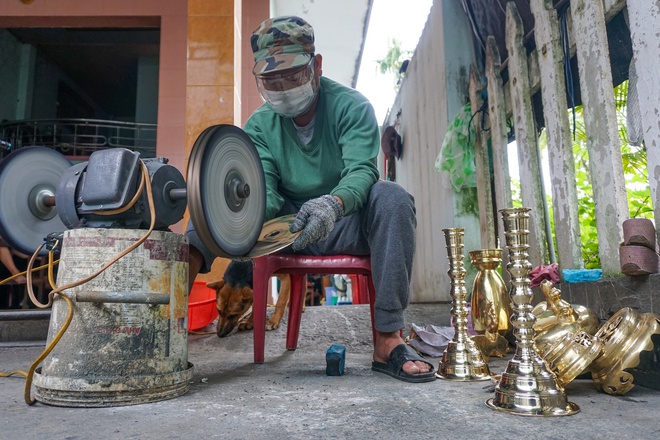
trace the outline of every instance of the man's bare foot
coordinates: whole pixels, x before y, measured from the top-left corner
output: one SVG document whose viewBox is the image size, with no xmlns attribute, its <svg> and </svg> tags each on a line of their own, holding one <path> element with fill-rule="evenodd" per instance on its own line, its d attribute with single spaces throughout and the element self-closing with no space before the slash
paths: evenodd
<svg viewBox="0 0 660 440">
<path fill-rule="evenodd" d="M 387 363 L 388 358 L 392 350 L 397 346 L 405 343 L 398 332 L 385 333 L 377 332 L 376 335 L 376 341 L 373 360 L 377 362 Z M 409 361 L 404 363 L 402 368 L 405 373 L 412 374 L 428 373 L 431 369 L 430 365 L 425 362 L 417 361 Z"/>
</svg>

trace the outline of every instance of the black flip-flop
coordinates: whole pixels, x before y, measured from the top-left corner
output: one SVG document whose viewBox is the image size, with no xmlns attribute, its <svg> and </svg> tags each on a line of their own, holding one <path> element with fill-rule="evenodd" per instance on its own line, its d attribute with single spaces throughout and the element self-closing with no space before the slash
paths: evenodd
<svg viewBox="0 0 660 440">
<path fill-rule="evenodd" d="M 372 361 L 372 370 L 386 374 L 396 379 L 407 382 L 414 383 L 430 382 L 436 379 L 434 367 L 417 353 L 414 349 L 406 344 L 400 344 L 393 349 L 388 358 L 387 363 Z M 431 367 L 430 371 L 426 373 L 410 374 L 406 373 L 402 368 L 406 361 L 420 361 L 427 364 Z"/>
</svg>

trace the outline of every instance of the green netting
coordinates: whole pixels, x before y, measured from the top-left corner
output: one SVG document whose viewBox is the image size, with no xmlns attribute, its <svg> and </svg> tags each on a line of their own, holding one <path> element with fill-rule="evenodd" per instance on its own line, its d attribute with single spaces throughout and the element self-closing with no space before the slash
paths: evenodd
<svg viewBox="0 0 660 440">
<path fill-rule="evenodd" d="M 439 154 L 436 159 L 434 166 L 434 170 L 447 172 L 452 186 L 457 191 L 463 188 L 470 187 L 476 187 L 476 180 L 473 147 L 475 136 L 475 128 L 470 124 L 471 116 L 471 105 L 468 103 L 461 109 L 448 129 L 446 134 Z"/>
</svg>

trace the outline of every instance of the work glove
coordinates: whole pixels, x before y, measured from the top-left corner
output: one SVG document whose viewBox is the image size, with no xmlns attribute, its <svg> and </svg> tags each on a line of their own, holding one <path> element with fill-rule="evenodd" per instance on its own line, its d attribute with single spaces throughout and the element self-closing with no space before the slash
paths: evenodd
<svg viewBox="0 0 660 440">
<path fill-rule="evenodd" d="M 290 227 L 290 232 L 294 233 L 302 230 L 302 232 L 292 244 L 293 251 L 297 251 L 305 248 L 308 244 L 325 240 L 333 229 L 336 222 L 344 216 L 344 211 L 342 205 L 334 196 L 328 195 L 322 196 L 305 202 L 298 213 L 296 218 Z"/>
</svg>

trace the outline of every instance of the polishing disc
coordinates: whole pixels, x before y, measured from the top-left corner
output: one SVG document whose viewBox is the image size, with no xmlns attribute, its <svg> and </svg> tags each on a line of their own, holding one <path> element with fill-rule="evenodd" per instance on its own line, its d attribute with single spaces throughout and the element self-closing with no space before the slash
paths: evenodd
<svg viewBox="0 0 660 440">
<path fill-rule="evenodd" d="M 191 220 L 201 241 L 210 251 L 219 256 L 229 258 L 246 256 L 256 244 L 262 230 L 266 203 L 266 190 L 264 172 L 256 148 L 249 137 L 239 128 L 232 125 L 216 125 L 205 129 L 194 143 L 189 160 L 187 171 L 187 190 L 188 204 Z"/>
<path fill-rule="evenodd" d="M 54 202 L 54 197 L 62 175 L 72 164 L 66 157 L 48 147 L 34 147 L 19 148 L 0 162 L 0 235 L 14 248 L 23 253 L 31 255 L 43 243 L 46 236 L 51 233 L 60 233 L 67 229 L 59 217 Z M 39 255 L 47 255 L 47 249 L 43 248 Z"/>
</svg>

